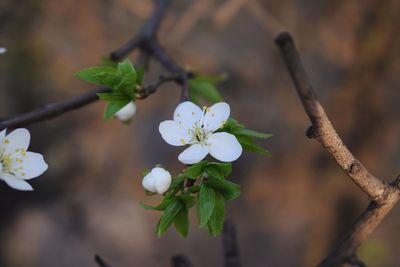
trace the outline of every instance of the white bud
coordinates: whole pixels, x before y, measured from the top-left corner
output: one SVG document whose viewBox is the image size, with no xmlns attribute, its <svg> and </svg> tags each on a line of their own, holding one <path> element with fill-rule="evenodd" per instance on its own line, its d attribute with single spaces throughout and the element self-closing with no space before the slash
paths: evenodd
<svg viewBox="0 0 400 267">
<path fill-rule="evenodd" d="M 132 101 L 130 102 L 115 114 L 115 117 L 124 122 L 129 122 L 129 121 L 133 116 L 136 112 L 136 106 L 134 102 Z"/>
<path fill-rule="evenodd" d="M 2 54 L 6 53 L 7 49 L 3 47 L 0 47 L 0 54 Z"/>
<path fill-rule="evenodd" d="M 151 192 L 161 194 L 165 193 L 169 188 L 171 184 L 172 180 L 171 174 L 167 171 L 164 169 L 160 167 L 156 167 L 151 170 L 151 172 L 146 175 L 143 179 L 142 184 L 145 189 Z"/>
</svg>

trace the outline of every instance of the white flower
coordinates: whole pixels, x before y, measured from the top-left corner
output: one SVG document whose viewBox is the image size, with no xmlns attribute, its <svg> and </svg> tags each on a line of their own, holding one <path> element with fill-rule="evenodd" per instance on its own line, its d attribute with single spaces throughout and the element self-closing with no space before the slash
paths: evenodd
<svg viewBox="0 0 400 267">
<path fill-rule="evenodd" d="M 136 112 L 136 106 L 134 102 L 132 101 L 130 102 L 115 114 L 115 118 L 116 117 L 120 120 L 124 122 L 129 122 L 129 121 Z"/>
<path fill-rule="evenodd" d="M 30 152 L 27 151 L 30 141 L 30 132 L 26 129 L 17 129 L 6 136 L 6 130 L 0 131 L 0 179 L 3 180 L 11 187 L 18 190 L 29 191 L 33 190 L 30 184 L 25 181 L 39 176 L 46 171 L 48 167 L 41 154 Z"/>
<path fill-rule="evenodd" d="M 202 111 L 198 106 L 188 100 L 178 105 L 174 113 L 173 120 L 168 120 L 160 123 L 159 130 L 163 139 L 169 144 L 175 146 L 191 145 L 179 155 L 178 159 L 185 164 L 194 164 L 199 162 L 205 158 L 209 152 L 215 158 L 224 162 L 230 162 L 236 160 L 242 154 L 242 148 L 235 136 L 226 132 L 214 132 L 223 127 L 230 114 L 230 108 L 228 104 L 223 102 L 218 103 L 208 108 L 204 107 Z"/>
<path fill-rule="evenodd" d="M 143 179 L 142 184 L 145 189 L 151 192 L 161 194 L 165 193 L 169 188 L 171 184 L 172 178 L 170 173 L 164 169 L 160 167 L 154 167 Z"/>
<path fill-rule="evenodd" d="M 6 53 L 7 49 L 3 47 L 0 47 L 0 54 L 2 54 Z"/>
</svg>

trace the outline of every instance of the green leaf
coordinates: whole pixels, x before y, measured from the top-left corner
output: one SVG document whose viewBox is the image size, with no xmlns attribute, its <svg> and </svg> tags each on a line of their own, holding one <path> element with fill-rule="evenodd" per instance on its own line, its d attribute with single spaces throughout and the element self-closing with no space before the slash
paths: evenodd
<svg viewBox="0 0 400 267">
<path fill-rule="evenodd" d="M 118 64 L 118 62 L 114 61 L 107 56 L 101 58 L 100 66 L 103 66 L 112 67 L 116 69 Z"/>
<path fill-rule="evenodd" d="M 122 78 L 118 73 L 116 69 L 112 67 L 101 67 L 97 66 L 99 67 L 93 67 L 87 68 L 76 73 L 75 75 L 80 78 L 86 81 L 97 85 L 104 86 L 112 87 L 118 83 L 119 83 Z"/>
<path fill-rule="evenodd" d="M 198 185 L 194 185 L 196 186 L 193 186 L 187 189 L 189 191 L 187 192 L 194 193 L 198 193 L 200 189 L 200 186 Z"/>
<path fill-rule="evenodd" d="M 118 64 L 117 69 L 118 73 L 122 75 L 123 76 L 134 74 L 136 80 L 136 72 L 134 67 L 133 66 L 133 65 L 129 59 L 125 59 L 125 60 L 119 63 Z"/>
<path fill-rule="evenodd" d="M 239 142 L 245 150 L 249 151 L 254 152 L 261 155 L 265 155 L 269 156 L 270 154 L 267 150 L 255 144 L 254 140 L 251 139 L 246 136 L 242 136 L 238 135 L 240 136 L 236 136 Z"/>
<path fill-rule="evenodd" d="M 220 102 L 223 100 L 222 96 L 221 96 L 216 87 L 216 86 L 213 82 L 199 78 L 194 78 L 189 81 L 190 90 L 194 92 L 195 94 L 200 95 L 206 99 L 207 100 L 213 103 Z"/>
<path fill-rule="evenodd" d="M 177 200 L 172 202 L 164 209 L 164 213 L 160 219 L 159 223 L 157 227 L 156 231 L 159 237 L 160 237 L 164 234 L 171 224 L 175 219 L 178 213 L 184 208 L 184 204 L 179 200 Z"/>
<path fill-rule="evenodd" d="M 116 91 L 126 96 L 131 100 L 133 100 L 135 99 L 134 92 L 134 88 L 136 84 L 136 74 L 131 74 L 126 74 L 119 84 L 114 87 Z"/>
<path fill-rule="evenodd" d="M 215 194 L 215 206 L 212 214 L 208 223 L 208 229 L 211 236 L 216 236 L 222 233 L 225 216 L 225 201 L 221 193 L 217 192 Z"/>
<path fill-rule="evenodd" d="M 202 227 L 206 226 L 212 214 L 214 208 L 215 202 L 215 193 L 214 189 L 205 184 L 200 185 L 200 191 L 198 196 L 198 216 L 200 227 Z"/>
<path fill-rule="evenodd" d="M 196 179 L 197 178 L 201 175 L 203 174 L 205 165 L 208 163 L 207 161 L 203 160 L 189 167 L 187 167 L 183 174 L 192 179 Z"/>
<path fill-rule="evenodd" d="M 195 198 L 193 196 L 186 194 L 181 194 L 183 195 L 178 195 L 177 198 L 181 200 L 185 205 L 185 208 L 188 209 L 192 208 L 195 204 Z"/>
<path fill-rule="evenodd" d="M 177 201 L 177 198 L 173 197 L 171 198 L 164 198 L 164 200 L 159 205 L 155 206 L 151 206 L 144 203 L 140 202 L 140 206 L 145 209 L 148 210 L 164 210 L 167 206 L 173 202 Z"/>
<path fill-rule="evenodd" d="M 185 238 L 187 237 L 189 229 L 188 210 L 189 209 L 182 208 L 178 213 L 175 218 L 174 223 L 175 228 L 179 234 L 180 234 Z"/>
<path fill-rule="evenodd" d="M 210 174 L 209 178 L 203 183 L 206 185 L 213 188 L 218 191 L 223 195 L 226 200 L 232 200 L 240 196 L 240 186 L 221 177 Z"/>
<path fill-rule="evenodd" d="M 207 172 L 216 173 L 223 177 L 227 177 L 232 171 L 232 163 L 224 163 L 214 162 L 210 162 L 205 165 L 205 168 Z"/>
<path fill-rule="evenodd" d="M 254 131 L 247 129 L 236 129 L 232 132 L 231 133 L 235 135 L 239 135 L 250 136 L 250 137 L 266 139 L 271 137 L 274 135 L 270 134 L 267 134 Z"/>
<path fill-rule="evenodd" d="M 107 120 L 111 118 L 121 109 L 129 103 L 129 100 L 125 101 L 123 101 L 111 102 L 107 104 L 104 114 L 104 119 Z"/>
</svg>

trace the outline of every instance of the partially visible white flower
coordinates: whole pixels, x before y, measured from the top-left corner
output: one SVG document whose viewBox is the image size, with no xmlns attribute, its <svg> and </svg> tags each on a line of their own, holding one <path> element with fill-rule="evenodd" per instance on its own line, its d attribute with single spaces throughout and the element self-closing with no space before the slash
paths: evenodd
<svg viewBox="0 0 400 267">
<path fill-rule="evenodd" d="M 169 144 L 175 146 L 191 145 L 181 153 L 178 158 L 183 164 L 194 164 L 199 162 L 205 158 L 209 152 L 215 158 L 223 162 L 230 162 L 239 158 L 242 152 L 242 147 L 234 135 L 226 132 L 214 132 L 221 129 L 230 115 L 230 108 L 228 104 L 224 102 L 217 103 L 208 108 L 204 106 L 203 110 L 189 100 L 178 105 L 174 113 L 173 120 L 168 120 L 160 123 L 159 130 L 163 139 Z"/>
<path fill-rule="evenodd" d="M 129 122 L 129 120 L 133 117 L 136 112 L 136 106 L 134 102 L 132 101 L 130 102 L 115 114 L 115 117 L 124 122 Z"/>
<path fill-rule="evenodd" d="M 0 47 L 0 54 L 3 54 L 7 52 L 7 49 L 3 47 Z"/>
<path fill-rule="evenodd" d="M 160 167 L 154 167 L 143 179 L 142 184 L 145 189 L 151 192 L 161 194 L 165 193 L 169 188 L 171 184 L 172 180 L 171 174 L 167 171 L 164 169 Z"/>
<path fill-rule="evenodd" d="M 25 181 L 37 177 L 44 173 L 48 168 L 48 166 L 44 160 L 42 155 L 40 154 L 27 151 L 30 141 L 30 132 L 26 129 L 21 128 L 15 130 L 7 135 L 6 134 L 6 130 L 0 131 L 0 179 L 3 180 L 11 187 L 18 190 L 28 191 L 32 191 L 33 189 L 30 184 Z"/>
</svg>

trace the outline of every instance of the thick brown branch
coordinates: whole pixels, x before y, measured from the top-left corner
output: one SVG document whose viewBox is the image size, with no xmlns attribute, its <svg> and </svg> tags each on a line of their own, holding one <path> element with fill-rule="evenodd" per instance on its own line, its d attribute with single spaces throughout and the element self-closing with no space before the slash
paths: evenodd
<svg viewBox="0 0 400 267">
<path fill-rule="evenodd" d="M 344 144 L 330 122 L 323 108 L 319 102 L 303 67 L 292 38 L 288 33 L 281 33 L 276 40 L 284 58 L 294 84 L 306 112 L 311 121 L 312 125 L 307 132 L 307 136 L 311 138 L 316 138 L 328 151 L 333 157 L 339 165 L 348 175 L 370 198 L 371 202 L 367 209 L 357 220 L 353 227 L 344 236 L 331 252 L 317 267 L 340 266 L 345 262 L 350 263 L 354 262 L 361 266 L 362 262 L 355 262 L 356 257 L 355 254 L 357 249 L 363 241 L 365 241 L 399 200 L 399 178 L 392 184 L 386 184 L 368 172 L 364 166 L 356 159 Z"/>
<path fill-rule="evenodd" d="M 352 154 L 345 145 L 333 127 L 321 105 L 318 100 L 304 69 L 292 38 L 288 33 L 281 33 L 276 40 L 276 42 L 282 53 L 298 94 L 302 102 L 304 108 L 312 124 L 307 134 L 310 137 L 316 138 L 327 150 L 339 165 L 348 175 L 371 199 L 375 199 L 382 195 L 385 188 L 384 182 L 372 175 Z"/>
</svg>

